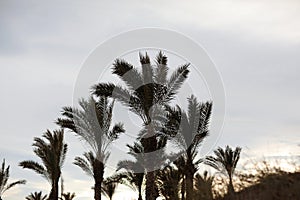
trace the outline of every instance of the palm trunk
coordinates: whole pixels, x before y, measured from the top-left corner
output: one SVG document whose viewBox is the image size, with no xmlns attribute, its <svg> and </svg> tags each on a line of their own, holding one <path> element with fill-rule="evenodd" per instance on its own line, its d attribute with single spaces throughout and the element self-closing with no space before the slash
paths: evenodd
<svg viewBox="0 0 300 200">
<path fill-rule="evenodd" d="M 156 158 L 153 157 L 153 155 L 147 156 L 145 161 L 146 163 L 147 172 L 146 177 L 146 200 L 156 200 L 156 199 L 158 196 L 158 192 L 156 186 L 156 179 L 155 175 L 154 166 Z M 149 129 L 150 130 L 147 135 L 147 137 L 141 139 L 141 142 L 144 148 L 144 152 L 146 153 L 150 153 L 156 151 L 157 145 L 157 139 L 155 135 L 154 134 L 153 130 Z"/>
<path fill-rule="evenodd" d="M 229 182 L 228 189 L 228 193 L 229 195 L 233 195 L 235 193 L 233 185 L 232 176 L 229 176 Z"/>
<path fill-rule="evenodd" d="M 139 185 L 138 188 L 138 194 L 139 192 L 138 200 L 142 200 L 142 185 Z"/>
<path fill-rule="evenodd" d="M 53 179 L 51 186 L 52 186 L 51 191 L 49 196 L 49 200 L 58 200 L 58 190 L 59 186 L 58 181 L 59 183 L 59 178 L 58 178 L 54 180 Z"/>
<path fill-rule="evenodd" d="M 103 180 L 104 170 L 104 165 L 101 161 L 96 159 L 94 165 L 94 178 L 95 182 L 94 191 L 95 189 L 94 194 L 94 199 L 97 200 L 101 200 L 101 189 Z"/>
<path fill-rule="evenodd" d="M 183 177 L 181 185 L 181 200 L 184 200 L 185 198 L 185 187 L 186 189 L 185 185 L 186 187 L 185 183 L 186 185 L 185 180 L 184 174 Z"/>
<path fill-rule="evenodd" d="M 155 183 L 155 172 L 153 171 L 151 171 L 147 173 L 146 178 L 146 200 L 156 200 L 157 193 Z"/>
<path fill-rule="evenodd" d="M 186 199 L 188 200 L 192 200 L 193 198 L 193 173 L 189 170 L 187 170 L 186 173 Z"/>
<path fill-rule="evenodd" d="M 192 200 L 193 198 L 193 184 L 194 170 L 193 160 L 192 157 L 191 150 L 190 146 L 187 150 L 187 158 L 185 171 L 186 183 L 186 199 L 188 200 Z"/>
</svg>

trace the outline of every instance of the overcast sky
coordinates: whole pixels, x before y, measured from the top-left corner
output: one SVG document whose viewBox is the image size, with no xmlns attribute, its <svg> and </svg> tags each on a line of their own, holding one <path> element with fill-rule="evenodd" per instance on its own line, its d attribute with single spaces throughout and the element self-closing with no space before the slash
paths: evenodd
<svg viewBox="0 0 300 200">
<path fill-rule="evenodd" d="M 1 125 L 0 160 L 4 158 L 11 166 L 11 179 L 27 179 L 28 183 L 24 186 L 17 187 L 6 193 L 3 199 L 22 199 L 31 192 L 42 190 L 45 192 L 49 191 L 48 183 L 33 172 L 21 169 L 17 166 L 20 161 L 34 158 L 31 145 L 34 137 L 39 136 L 47 129 L 57 128 L 53 122 L 59 115 L 62 106 L 72 105 L 73 86 L 82 64 L 92 50 L 112 36 L 133 29 L 147 27 L 159 27 L 177 31 L 193 39 L 204 47 L 222 76 L 226 94 L 226 118 L 218 145 L 223 146 L 227 144 L 234 146 L 238 145 L 243 147 L 243 157 L 262 156 L 299 156 L 300 152 L 300 81 L 299 77 L 300 69 L 300 2 L 296 0 L 279 0 L 219 1 L 215 0 L 205 1 L 189 1 L 185 4 L 180 1 L 88 1 L 51 1 L 40 3 L 36 1 L 0 1 L 0 87 L 1 91 L 0 116 Z M 91 199 L 93 194 L 89 188 L 93 182 L 77 167 L 71 164 L 75 155 L 81 155 L 86 148 L 71 134 L 67 134 L 66 140 L 70 148 L 63 172 L 66 184 L 65 191 L 76 192 L 79 200 Z M 125 189 L 120 189 L 119 194 Z"/>
</svg>

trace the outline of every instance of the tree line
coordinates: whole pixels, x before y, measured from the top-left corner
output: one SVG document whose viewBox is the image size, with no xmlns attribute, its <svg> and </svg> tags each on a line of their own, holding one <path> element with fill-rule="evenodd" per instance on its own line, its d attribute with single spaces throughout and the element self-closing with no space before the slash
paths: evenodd
<svg viewBox="0 0 300 200">
<path fill-rule="evenodd" d="M 73 164 L 82 169 L 94 182 L 94 200 L 101 200 L 103 194 L 111 200 L 119 183 L 128 186 L 137 192 L 139 200 L 154 200 L 161 195 L 167 200 L 184 200 L 213 199 L 212 184 L 214 177 L 209 175 L 207 171 L 199 172 L 200 163 L 205 164 L 226 175 L 228 179 L 227 190 L 227 195 L 233 195 L 235 191 L 233 177 L 241 152 L 241 147 L 232 148 L 228 146 L 214 150 L 213 155 L 202 158 L 199 154 L 199 148 L 205 138 L 209 137 L 209 128 L 212 111 L 213 101 L 201 102 L 192 94 L 187 98 L 188 106 L 185 111 L 180 105 L 171 104 L 181 87 L 188 78 L 190 72 L 189 64 L 183 64 L 170 73 L 167 57 L 160 51 L 152 63 L 147 53 L 139 55 L 141 66 L 136 67 L 122 59 L 116 59 L 112 67 L 112 74 L 116 75 L 123 81 L 124 86 L 108 83 L 99 83 L 93 86 L 90 97 L 86 99 L 79 100 L 79 107 L 63 106 L 61 116 L 55 121 L 60 128 L 52 131 L 48 130 L 40 137 L 34 137 L 33 150 L 34 154 L 39 158 L 40 162 L 26 160 L 19 163 L 20 167 L 31 170 L 45 178 L 52 185 L 48 196 L 38 192 L 33 192 L 26 197 L 27 200 L 56 200 L 60 199 L 69 200 L 75 197 L 75 193 L 65 193 L 59 194 L 59 183 L 68 147 L 64 140 L 64 133 L 67 129 L 81 138 L 89 147 L 89 151 L 83 153 L 82 157 L 75 157 Z M 113 110 L 115 102 L 120 103 L 142 120 L 141 129 L 137 135 L 137 139 L 131 144 L 127 144 L 128 152 L 133 160 L 119 160 L 115 174 L 109 177 L 104 177 L 107 161 L 113 152 L 109 152 L 109 146 L 122 134 L 126 133 L 125 126 L 122 122 L 112 123 Z M 0 200 L 3 193 L 14 186 L 20 184 L 25 184 L 26 180 L 22 180 L 8 184 L 9 172 L 9 166 L 5 167 L 4 159 L 0 173 Z M 178 152 L 170 153 L 165 152 L 167 143 L 175 145 Z"/>
</svg>

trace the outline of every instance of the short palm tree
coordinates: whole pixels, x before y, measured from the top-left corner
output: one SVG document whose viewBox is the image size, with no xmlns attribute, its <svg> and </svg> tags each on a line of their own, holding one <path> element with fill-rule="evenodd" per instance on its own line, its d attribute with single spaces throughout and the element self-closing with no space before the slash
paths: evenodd
<svg viewBox="0 0 300 200">
<path fill-rule="evenodd" d="M 169 165 L 169 166 L 164 167 L 164 169 L 160 170 L 157 174 L 157 182 L 160 193 L 164 196 L 166 200 L 179 200 L 179 195 L 180 185 L 181 175 L 178 169 L 175 168 Z"/>
<path fill-rule="evenodd" d="M 200 103 L 198 102 L 196 97 L 192 95 L 192 96 L 188 98 L 188 112 L 180 111 L 181 110 L 177 105 L 177 109 L 170 112 L 176 114 L 172 116 L 177 118 L 177 123 L 180 123 L 178 133 L 174 137 L 174 141 L 177 147 L 179 147 L 181 154 L 178 159 L 174 163 L 181 172 L 183 172 L 183 179 L 182 183 L 186 185 L 181 188 L 185 189 L 186 199 L 191 200 L 193 195 L 193 184 L 194 176 L 198 169 L 198 166 L 203 159 L 197 159 L 198 149 L 202 142 L 204 138 L 208 135 L 209 131 L 209 125 L 212 109 L 212 102 Z M 182 198 L 184 195 L 184 191 L 180 191 L 182 192 Z"/>
<path fill-rule="evenodd" d="M 65 118 L 60 118 L 56 121 L 62 128 L 66 128 L 77 134 L 79 136 L 89 145 L 92 151 L 85 153 L 83 158 L 77 156 L 74 163 L 83 169 L 83 171 L 94 178 L 95 185 L 94 186 L 94 196 L 95 200 L 101 200 L 101 190 L 102 184 L 104 177 L 105 164 L 110 155 L 108 148 L 113 141 L 118 138 L 119 134 L 125 132 L 123 124 L 119 123 L 115 124 L 111 129 L 112 113 L 113 109 L 114 101 L 110 103 L 107 97 L 101 96 L 96 100 L 91 97 L 87 100 L 83 99 L 79 101 L 80 109 L 68 107 L 64 107 L 62 114 Z"/>
<path fill-rule="evenodd" d="M 208 200 L 212 200 L 213 198 L 213 192 L 212 192 L 214 176 L 209 176 L 207 171 L 204 171 L 203 175 L 197 173 L 194 178 L 194 186 L 195 190 L 194 195 L 194 199 Z"/>
<path fill-rule="evenodd" d="M 63 200 L 73 200 L 75 197 L 76 196 L 75 193 L 70 193 L 69 191 L 68 193 L 64 193 L 62 194 L 62 198 L 59 199 Z"/>
<path fill-rule="evenodd" d="M 112 200 L 114 194 L 119 183 L 119 181 L 117 179 L 109 177 L 110 178 L 106 178 L 103 182 L 103 191 L 104 195 L 108 197 L 110 199 L 108 200 Z"/>
<path fill-rule="evenodd" d="M 118 181 L 119 183 L 127 186 L 133 190 L 138 192 L 138 200 L 143 200 L 142 195 L 142 189 L 144 181 L 144 173 L 135 173 L 131 171 L 124 171 L 126 172 L 121 172 L 115 175 L 117 178 L 118 176 L 119 181 Z"/>
<path fill-rule="evenodd" d="M 61 174 L 61 169 L 65 160 L 66 155 L 67 151 L 67 144 L 64 143 L 64 134 L 63 130 L 54 130 L 52 134 L 48 129 L 42 136 L 49 142 L 44 141 L 42 138 L 34 138 L 34 142 L 33 145 L 34 149 L 34 153 L 42 160 L 42 165 L 37 162 L 29 160 L 20 162 L 20 166 L 24 168 L 30 169 L 39 174 L 50 182 L 52 188 L 49 196 L 49 200 L 58 200 L 58 191 L 59 185 L 58 185 Z"/>
<path fill-rule="evenodd" d="M 138 200 L 142 200 L 142 187 L 144 180 L 146 168 L 144 161 L 144 149 L 142 145 L 138 142 L 134 142 L 134 145 L 128 145 L 126 146 L 130 149 L 129 150 L 128 154 L 134 157 L 136 161 L 127 160 L 119 161 L 118 165 L 117 166 L 117 171 L 118 171 L 125 168 L 126 172 L 119 173 L 119 178 L 121 181 L 121 183 L 126 185 L 132 188 L 133 189 L 138 191 Z"/>
<path fill-rule="evenodd" d="M 10 166 L 5 167 L 5 158 L 2 163 L 2 167 L 0 173 L 0 198 L 1 200 L 1 196 L 8 190 L 17 185 L 21 184 L 25 184 L 26 182 L 25 180 L 21 180 L 13 182 L 8 184 L 8 180 L 10 175 Z"/>
<path fill-rule="evenodd" d="M 229 180 L 228 191 L 229 195 L 234 193 L 234 188 L 232 179 L 238 162 L 240 157 L 240 154 L 242 149 L 240 147 L 236 147 L 235 150 L 231 150 L 233 149 L 227 145 L 225 148 L 225 150 L 220 147 L 219 147 L 214 151 L 215 157 L 211 156 L 206 157 L 205 161 L 205 165 L 206 164 L 212 167 L 218 171 L 224 173 L 228 176 Z"/>
<path fill-rule="evenodd" d="M 167 66 L 167 57 L 160 51 L 156 58 L 156 66 L 151 66 L 150 59 L 147 54 L 144 56 L 140 54 L 141 71 L 129 63 L 121 59 L 116 60 L 113 65 L 113 74 L 115 74 L 126 83 L 127 89 L 110 83 L 99 83 L 93 87 L 93 94 L 97 96 L 101 96 L 103 95 L 113 97 L 127 107 L 142 119 L 144 128 L 143 134 L 141 135 L 141 142 L 144 148 L 145 153 L 153 152 L 157 150 L 157 135 L 161 128 L 158 113 L 162 114 L 164 109 L 162 107 L 170 102 L 178 91 L 183 83 L 186 79 L 189 72 L 188 68 L 189 64 L 185 64 L 175 70 L 168 79 L 167 77 L 169 68 Z M 154 184 L 155 180 L 155 174 L 153 165 L 155 162 L 156 156 L 148 156 L 144 159 L 147 163 L 146 182 L 146 200 L 155 200 L 157 191 Z"/>
<path fill-rule="evenodd" d="M 32 193 L 26 197 L 26 200 L 47 200 L 47 195 L 43 195 L 41 190 L 40 192 L 36 192 Z"/>
</svg>

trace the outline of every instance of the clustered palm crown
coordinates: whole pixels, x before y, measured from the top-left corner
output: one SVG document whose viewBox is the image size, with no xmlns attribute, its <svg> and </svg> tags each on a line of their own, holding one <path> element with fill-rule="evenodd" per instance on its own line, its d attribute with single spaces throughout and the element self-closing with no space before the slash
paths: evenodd
<svg viewBox="0 0 300 200">
<path fill-rule="evenodd" d="M 79 103 L 81 109 L 69 107 L 64 107 L 62 114 L 65 118 L 58 118 L 57 122 L 61 127 L 69 129 L 75 133 L 83 139 L 92 149 L 95 154 L 97 159 L 103 162 L 107 160 L 109 156 L 109 152 L 106 150 L 111 142 L 118 138 L 119 134 L 125 131 L 122 123 L 116 123 L 111 129 L 112 113 L 114 104 L 113 100 L 110 104 L 106 97 L 102 96 L 97 100 L 91 97 L 87 100 L 83 99 L 80 100 Z M 91 156 L 85 155 L 86 158 Z"/>
</svg>

